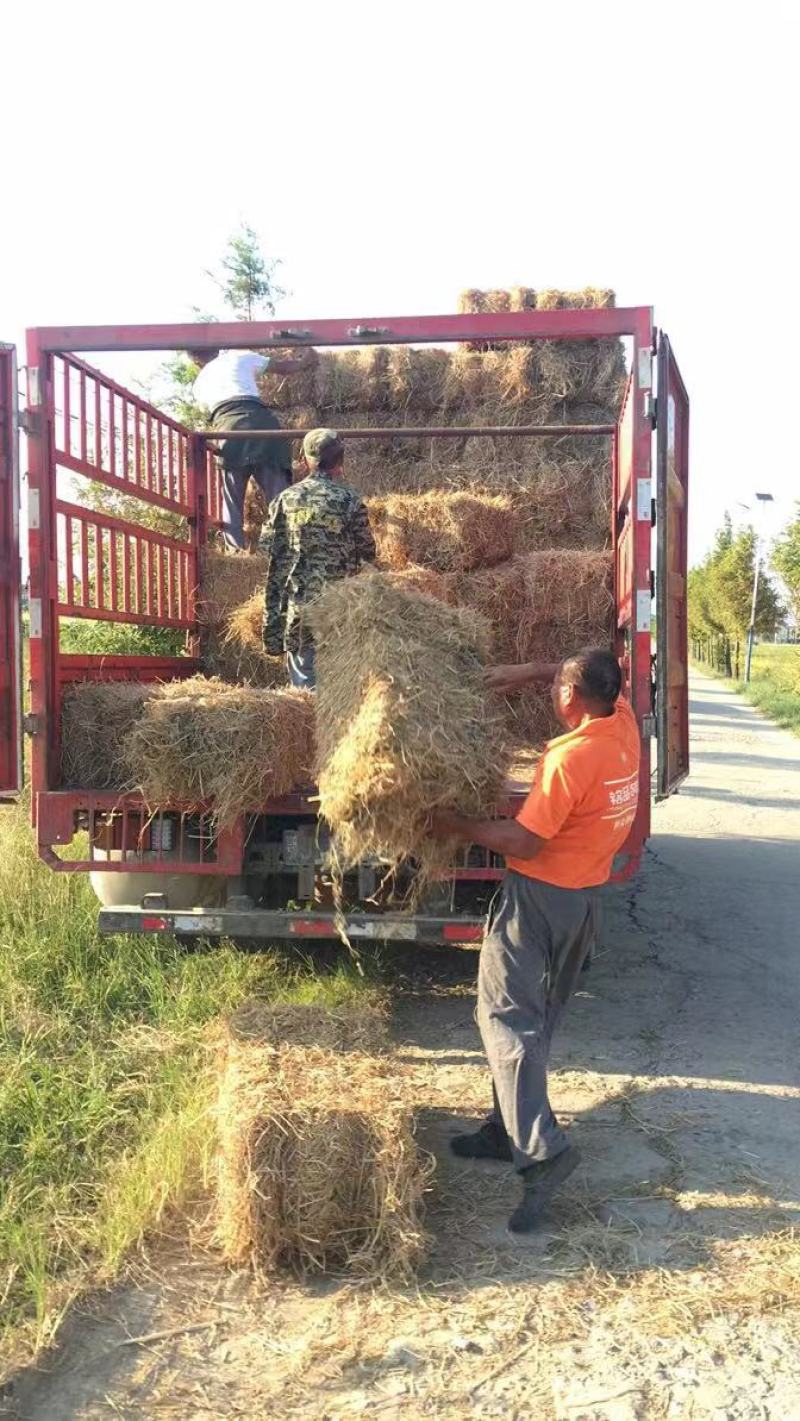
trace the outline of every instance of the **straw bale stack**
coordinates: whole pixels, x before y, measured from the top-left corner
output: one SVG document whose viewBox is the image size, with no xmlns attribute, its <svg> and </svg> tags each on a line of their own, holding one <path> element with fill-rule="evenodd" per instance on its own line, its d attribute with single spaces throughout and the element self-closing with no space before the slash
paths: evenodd
<svg viewBox="0 0 800 1421">
<path fill-rule="evenodd" d="M 460 292 L 457 303 L 457 309 L 460 314 L 501 313 L 533 309 L 536 304 L 536 293 L 531 287 L 516 286 L 509 289 L 495 289 L 486 291 L 473 288 Z M 502 345 L 476 341 L 463 344 L 465 349 L 479 351 L 489 351 L 495 349 L 502 349 Z"/>
<path fill-rule="evenodd" d="M 518 555 L 500 566 L 465 574 L 456 580 L 455 595 L 460 606 L 474 608 L 493 628 L 495 654 L 501 661 L 553 661 L 582 645 L 611 643 L 614 631 L 613 560 L 611 553 L 553 549 Z"/>
<path fill-rule="evenodd" d="M 165 685 L 143 704 L 143 712 L 123 742 L 123 753 L 144 796 L 151 805 L 177 802 L 194 807 L 213 802 L 218 823 L 224 828 L 233 823 L 241 812 L 259 810 L 266 801 L 310 784 L 313 778 L 314 742 L 313 697 L 306 691 L 233 686 L 213 678 L 197 677 Z"/>
<path fill-rule="evenodd" d="M 449 607 L 425 595 L 402 590 L 377 572 L 331 585 L 316 603 L 310 615 L 317 649 L 317 728 L 320 810 L 334 832 L 339 866 L 343 870 L 374 853 L 393 866 L 411 858 L 418 866 L 418 885 L 447 859 L 452 846 L 437 845 L 425 832 L 426 814 L 435 807 L 457 808 L 466 813 L 483 814 L 494 806 L 507 760 L 499 710 L 483 684 L 483 657 L 489 630 L 474 612 Z"/>
<path fill-rule="evenodd" d="M 396 494 L 368 500 L 370 520 L 376 540 L 379 564 L 388 568 L 401 569 L 413 564 L 443 572 L 465 571 L 501 562 L 510 556 L 514 543 L 514 522 L 511 501 L 506 497 L 481 493 L 440 491 L 417 495 Z"/>
<path fill-rule="evenodd" d="M 228 1034 L 218 1102 L 218 1165 L 217 1236 L 226 1257 L 235 1262 L 250 1260 L 259 1272 L 286 1266 L 301 1274 L 332 1272 L 377 1279 L 410 1279 L 426 1248 L 421 1220 L 423 1196 L 431 1165 L 418 1149 L 413 1134 L 413 1118 L 403 1081 L 392 1058 L 366 1054 L 345 1039 L 344 1051 L 316 1046 L 280 1045 L 239 1030 L 234 1022 Z M 304 1037 L 330 1038 L 328 1013 L 309 1008 Z"/>
</svg>

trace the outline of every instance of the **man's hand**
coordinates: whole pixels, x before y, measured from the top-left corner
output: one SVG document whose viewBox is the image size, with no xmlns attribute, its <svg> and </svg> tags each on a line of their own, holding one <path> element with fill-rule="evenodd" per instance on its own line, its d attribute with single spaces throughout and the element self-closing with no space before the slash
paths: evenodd
<svg viewBox="0 0 800 1421">
<path fill-rule="evenodd" d="M 466 822 L 465 817 L 453 811 L 445 809 L 436 809 L 430 814 L 427 826 L 429 834 L 436 839 L 448 839 L 463 836 L 463 830 Z"/>
<path fill-rule="evenodd" d="M 311 347 L 304 350 L 300 358 L 288 357 L 270 357 L 269 372 L 274 375 L 287 376 L 296 375 L 315 368 L 319 362 L 319 355 L 315 348 Z"/>
<path fill-rule="evenodd" d="M 499 693 L 504 694 L 512 693 L 532 684 L 551 684 L 558 669 L 558 664 L 529 662 L 512 665 L 502 665 L 486 668 L 485 679 L 488 686 Z"/>
</svg>

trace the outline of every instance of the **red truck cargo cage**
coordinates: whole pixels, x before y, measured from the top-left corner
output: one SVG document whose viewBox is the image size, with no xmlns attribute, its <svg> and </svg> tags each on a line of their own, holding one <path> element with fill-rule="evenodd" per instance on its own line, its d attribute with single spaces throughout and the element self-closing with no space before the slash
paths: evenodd
<svg viewBox="0 0 800 1421">
<path fill-rule="evenodd" d="M 292 909 L 289 902 L 311 902 L 322 842 L 313 787 L 245 817 L 226 833 L 216 833 L 213 806 L 145 806 L 138 795 L 64 788 L 61 775 L 61 704 L 66 687 L 81 679 L 152 681 L 190 676 L 199 669 L 197 598 L 200 563 L 211 529 L 221 523 L 219 467 L 210 431 L 192 431 L 87 362 L 88 354 L 131 351 L 518 342 L 621 338 L 627 342 L 629 379 L 616 423 L 362 429 L 339 428 L 348 438 L 570 438 L 606 439 L 612 514 L 609 536 L 615 568 L 616 647 L 643 740 L 639 810 L 614 875 L 621 880 L 635 872 L 650 827 L 651 787 L 664 798 L 689 772 L 686 590 L 689 402 L 669 341 L 654 329 L 650 307 L 634 307 L 317 321 L 43 328 L 27 332 L 27 407 L 22 418 L 28 486 L 31 782 L 32 815 L 40 855 L 55 871 L 93 871 L 106 905 L 99 916 L 103 929 L 312 938 L 333 932 L 331 910 Z M 0 348 L 0 798 L 18 794 L 22 775 L 17 377 L 13 347 Z M 366 864 L 358 871 L 358 911 L 350 914 L 350 935 L 440 941 L 475 938 L 481 917 L 476 905 L 503 873 L 494 857 L 470 849 L 416 918 L 371 910 L 377 866 Z M 75 655 L 61 649 L 61 626 L 67 618 L 157 628 L 186 636 L 186 655 Z M 75 482 L 81 479 L 121 495 L 112 514 L 75 499 Z M 278 874 L 286 886 L 285 902 L 255 904 L 250 888 L 254 876 Z M 509 785 L 509 810 L 518 805 L 527 786 Z M 657 766 L 651 765 L 651 737 L 658 741 Z"/>
</svg>

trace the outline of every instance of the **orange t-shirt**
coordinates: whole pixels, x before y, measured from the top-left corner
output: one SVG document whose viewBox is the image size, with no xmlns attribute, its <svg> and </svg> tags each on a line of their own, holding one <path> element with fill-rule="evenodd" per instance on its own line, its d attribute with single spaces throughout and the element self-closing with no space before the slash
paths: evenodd
<svg viewBox="0 0 800 1421">
<path fill-rule="evenodd" d="M 584 725 L 549 742 L 538 764 L 531 789 L 516 821 L 546 842 L 532 860 L 506 859 L 509 870 L 562 887 L 588 888 L 608 881 L 614 856 L 621 849 L 635 817 L 639 793 L 640 732 L 632 708 L 620 698 L 610 716 L 590 720 Z"/>
</svg>

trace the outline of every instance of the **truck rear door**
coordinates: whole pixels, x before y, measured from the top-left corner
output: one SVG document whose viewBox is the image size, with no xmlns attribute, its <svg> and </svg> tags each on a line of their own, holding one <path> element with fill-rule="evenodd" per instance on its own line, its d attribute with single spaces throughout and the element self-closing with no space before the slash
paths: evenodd
<svg viewBox="0 0 800 1421">
<path fill-rule="evenodd" d="M 667 336 L 661 331 L 658 346 L 656 520 L 656 722 L 658 753 L 657 798 L 661 800 L 673 792 L 689 773 L 687 558 L 689 399 Z"/>
<path fill-rule="evenodd" d="M 23 773 L 21 688 L 22 682 L 20 608 L 19 503 L 18 402 L 16 353 L 14 346 L 0 343 L 0 800 L 14 799 L 21 789 Z"/>
</svg>

